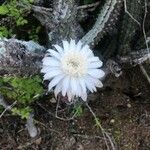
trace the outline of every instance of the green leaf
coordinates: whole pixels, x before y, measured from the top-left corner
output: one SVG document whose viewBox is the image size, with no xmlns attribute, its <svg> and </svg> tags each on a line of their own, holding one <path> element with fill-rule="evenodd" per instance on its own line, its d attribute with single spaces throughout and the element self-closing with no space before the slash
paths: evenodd
<svg viewBox="0 0 150 150">
<path fill-rule="evenodd" d="M 30 3 L 34 3 L 34 0 L 29 0 Z"/>
<path fill-rule="evenodd" d="M 0 7 L 0 15 L 6 15 L 9 11 L 7 7 L 8 6 L 3 5 L 1 6 Z"/>
<path fill-rule="evenodd" d="M 7 29 L 5 26 L 0 26 L 0 37 L 9 37 L 7 36 L 11 35 L 11 33 L 12 31 Z"/>
<path fill-rule="evenodd" d="M 28 23 L 28 21 L 22 17 L 19 17 L 17 21 L 16 22 L 17 26 L 20 26 Z"/>
<path fill-rule="evenodd" d="M 5 88 L 5 91 L 2 83 L 2 88 L 1 86 L 0 91 L 3 95 L 12 100 L 17 100 L 19 103 L 24 105 L 29 104 L 34 101 L 38 99 L 38 97 L 42 95 L 44 91 L 43 87 L 42 86 L 42 81 L 40 77 L 39 76 L 35 76 L 31 77 L 27 77 L 25 78 L 19 77 L 4 77 L 1 79 L 5 86 L 5 84 L 10 88 Z"/>
<path fill-rule="evenodd" d="M 18 115 L 22 118 L 20 119 L 27 119 L 32 111 L 33 110 L 29 107 L 21 108 L 14 107 L 13 109 L 12 107 L 12 114 L 14 115 Z"/>
</svg>

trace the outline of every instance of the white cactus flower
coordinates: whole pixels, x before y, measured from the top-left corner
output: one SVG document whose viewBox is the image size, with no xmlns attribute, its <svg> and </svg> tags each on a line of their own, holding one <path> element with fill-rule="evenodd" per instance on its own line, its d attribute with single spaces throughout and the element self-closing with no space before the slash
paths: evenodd
<svg viewBox="0 0 150 150">
<path fill-rule="evenodd" d="M 88 90 L 92 92 L 96 91 L 96 87 L 103 87 L 102 81 L 98 80 L 105 76 L 105 72 L 100 69 L 99 69 L 102 65 L 103 64 L 98 57 L 95 57 L 92 51 L 89 47 L 88 45 L 83 45 L 80 40 L 77 44 L 74 39 L 69 42 L 67 41 L 62 41 L 63 44 L 63 48 L 58 45 L 54 45 L 55 50 L 52 49 L 48 49 L 48 53 L 43 60 L 43 66 L 41 72 L 45 74 L 44 76 L 44 80 L 49 80 L 50 82 L 48 86 L 48 88 L 49 92 L 53 87 L 56 98 L 59 92 L 61 92 L 62 96 L 67 96 L 69 101 L 70 101 L 75 97 L 81 97 L 85 102 L 87 99 L 87 92 Z"/>
</svg>

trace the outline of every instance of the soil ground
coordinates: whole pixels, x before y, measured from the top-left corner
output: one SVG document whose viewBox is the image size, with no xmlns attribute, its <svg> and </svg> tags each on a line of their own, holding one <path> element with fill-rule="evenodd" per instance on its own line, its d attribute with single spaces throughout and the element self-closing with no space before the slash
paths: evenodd
<svg viewBox="0 0 150 150">
<path fill-rule="evenodd" d="M 121 77 L 117 78 L 111 75 L 107 76 L 104 82 L 104 88 L 100 90 L 96 93 L 89 95 L 89 104 L 92 109 L 95 113 L 99 119 L 103 128 L 107 131 L 112 139 L 114 139 L 116 148 L 119 150 L 150 150 L 150 88 L 146 80 L 142 75 L 138 67 L 136 67 L 125 73 Z M 30 138 L 26 129 L 25 125 L 25 121 L 20 119 L 21 118 L 9 115 L 9 113 L 5 114 L 0 120 L 0 150 L 15 150 L 19 149 L 24 150 L 107 150 L 104 137 L 102 135 L 101 131 L 95 126 L 95 122 L 92 115 L 88 109 L 83 105 L 83 113 L 79 116 L 69 121 L 64 121 L 57 119 L 50 114 L 50 112 L 54 113 L 56 105 L 56 103 L 52 103 L 50 100 L 42 99 L 32 106 L 35 108 L 35 119 L 37 120 L 36 125 L 38 127 L 39 133 L 36 138 Z M 60 116 L 68 115 L 69 117 L 70 113 L 66 106 L 62 105 L 58 111 Z"/>
</svg>

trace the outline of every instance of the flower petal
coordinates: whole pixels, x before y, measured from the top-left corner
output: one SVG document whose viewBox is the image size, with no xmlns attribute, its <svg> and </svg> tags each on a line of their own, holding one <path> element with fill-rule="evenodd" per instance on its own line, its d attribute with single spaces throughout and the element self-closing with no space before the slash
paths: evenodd
<svg viewBox="0 0 150 150">
<path fill-rule="evenodd" d="M 100 69 L 88 69 L 88 74 L 95 78 L 100 78 L 104 77 L 105 74 L 104 71 L 103 71 Z"/>
<path fill-rule="evenodd" d="M 87 93 L 83 93 L 81 96 L 82 100 L 85 101 L 87 100 Z"/>
<path fill-rule="evenodd" d="M 88 58 L 88 62 L 95 62 L 100 61 L 99 57 L 94 57 L 96 56 Z"/>
<path fill-rule="evenodd" d="M 73 94 L 69 91 L 67 91 L 67 93 L 68 101 L 71 102 L 71 101 L 74 97 L 74 95 L 71 95 Z"/>
<path fill-rule="evenodd" d="M 54 77 L 60 74 L 63 74 L 61 70 L 59 69 L 57 70 L 51 71 L 45 74 L 44 76 L 44 80 L 49 80 Z"/>
<path fill-rule="evenodd" d="M 51 57 L 46 57 L 41 61 L 43 61 L 43 65 L 50 66 L 60 66 L 60 62 L 58 60 Z"/>
<path fill-rule="evenodd" d="M 60 54 L 64 53 L 63 52 L 63 48 L 58 45 L 53 45 Z"/>
<path fill-rule="evenodd" d="M 62 41 L 63 43 L 63 47 L 65 52 L 69 50 L 69 42 L 67 41 Z"/>
<path fill-rule="evenodd" d="M 70 43 L 69 50 L 74 51 L 76 50 L 76 47 L 75 40 L 73 40 L 71 39 Z"/>
<path fill-rule="evenodd" d="M 102 88 L 103 86 L 102 82 L 99 80 L 97 80 L 96 84 L 95 82 L 96 87 Z"/>
<path fill-rule="evenodd" d="M 88 75 L 89 80 L 93 83 L 95 87 L 99 87 L 99 88 L 103 87 L 103 85 L 102 83 L 99 79 L 95 78 L 91 77 L 93 76 Z M 96 91 L 96 88 L 94 88 L 95 90 L 93 91 Z"/>
<path fill-rule="evenodd" d="M 81 53 L 87 57 L 94 57 L 93 51 L 90 49 L 88 45 L 86 45 L 82 48 Z"/>
<path fill-rule="evenodd" d="M 97 62 L 101 65 L 99 66 L 100 68 L 103 64 L 103 62 L 97 57 L 90 57 L 92 58 L 88 58 L 88 61 L 91 65 L 91 63 L 95 63 Z"/>
<path fill-rule="evenodd" d="M 56 59 L 60 60 L 61 56 L 60 53 L 59 53 L 54 50 L 50 49 L 46 50 L 49 52 L 51 56 L 56 58 Z"/>
<path fill-rule="evenodd" d="M 82 49 L 82 45 L 83 45 L 81 41 L 80 40 L 77 44 L 76 50 L 79 51 Z"/>
<path fill-rule="evenodd" d="M 62 84 L 63 88 L 62 91 L 62 95 L 65 96 L 69 87 L 70 78 L 71 77 L 67 76 L 63 79 Z"/>
<path fill-rule="evenodd" d="M 93 91 L 97 92 L 95 91 L 97 91 L 96 88 L 97 87 L 101 87 L 101 83 L 102 84 L 100 80 L 96 78 L 91 77 L 93 76 L 87 75 L 89 82 L 90 80 L 92 84 L 93 82 Z"/>
<path fill-rule="evenodd" d="M 87 89 L 91 91 L 93 94 L 94 89 L 95 89 L 94 85 L 91 81 L 89 77 L 90 76 L 86 76 L 85 78 L 85 82 Z"/>
<path fill-rule="evenodd" d="M 49 83 L 48 88 L 49 91 L 60 82 L 60 79 L 61 81 L 64 77 L 64 75 L 60 74 L 62 75 L 59 75 L 53 78 L 51 82 Z"/>
<path fill-rule="evenodd" d="M 83 78 L 79 78 L 79 83 L 82 89 L 83 93 L 86 93 L 86 87 L 85 82 Z"/>
<path fill-rule="evenodd" d="M 78 79 L 75 80 L 77 81 L 76 84 L 77 88 L 76 93 L 77 98 L 79 96 L 80 98 L 82 91 L 81 86 L 80 85 L 78 81 L 77 82 Z"/>
<path fill-rule="evenodd" d="M 77 87 L 76 83 L 76 79 L 73 77 L 71 77 L 70 82 L 71 89 L 71 93 L 74 95 L 76 95 Z"/>
<path fill-rule="evenodd" d="M 43 66 L 42 70 L 41 68 L 41 73 L 47 73 L 53 70 L 54 71 L 60 69 L 57 67 L 53 67 L 47 66 Z"/>
<path fill-rule="evenodd" d="M 88 65 L 88 68 L 100 68 L 102 66 L 102 62 L 100 61 L 96 61 L 98 62 L 93 62 Z"/>
<path fill-rule="evenodd" d="M 57 99 L 57 96 L 60 91 L 61 93 L 62 87 L 62 81 L 60 81 L 56 86 L 54 90 L 54 94 L 56 99 Z"/>
</svg>

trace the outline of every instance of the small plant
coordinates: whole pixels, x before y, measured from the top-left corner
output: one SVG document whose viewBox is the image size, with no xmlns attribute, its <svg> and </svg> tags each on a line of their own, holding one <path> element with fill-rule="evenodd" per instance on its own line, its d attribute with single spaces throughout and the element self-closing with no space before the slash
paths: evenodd
<svg viewBox="0 0 150 150">
<path fill-rule="evenodd" d="M 8 0 L 10 1 L 5 1 L 0 7 L 0 18 L 1 16 L 0 25 L 0 37 L 4 37 L 8 38 L 13 36 L 14 34 L 15 36 L 15 37 L 24 39 L 28 40 L 32 40 L 37 41 L 39 40 L 38 33 L 39 33 L 41 29 L 41 25 L 39 25 L 31 14 L 31 11 L 32 5 L 34 2 L 34 0 L 24 0 L 20 1 L 16 0 Z M 31 22 L 32 20 L 32 24 Z"/>
<path fill-rule="evenodd" d="M 29 104 L 35 100 L 40 96 L 43 94 L 42 80 L 41 80 L 39 76 L 35 76 L 33 77 L 27 77 L 29 78 L 23 77 L 25 78 L 19 77 L 1 77 L 0 80 L 1 80 L 0 83 L 1 84 L 0 93 L 6 97 L 11 100 L 16 100 L 19 104 L 23 104 L 24 105 Z"/>
<path fill-rule="evenodd" d="M 83 114 L 83 110 L 82 105 L 78 104 L 79 105 L 75 105 L 73 109 L 72 113 L 75 117 L 79 117 Z"/>
<path fill-rule="evenodd" d="M 6 29 L 8 28 L 4 26 L 0 26 L 0 37 L 8 37 L 12 35 L 12 30 L 10 29 Z"/>
<path fill-rule="evenodd" d="M 31 10 L 31 4 L 35 1 L 27 0 L 23 0 L 20 2 L 17 0 L 11 0 L 5 3 L 1 6 L 0 7 L 0 15 L 12 17 L 14 21 L 15 21 L 17 26 L 20 26 L 28 23 L 28 21 L 24 18 L 28 15 L 26 14 L 29 14 Z"/>
<path fill-rule="evenodd" d="M 30 41 L 31 40 L 38 41 L 39 37 L 38 39 L 38 33 L 40 32 L 41 28 L 41 26 L 36 26 L 38 27 L 34 26 L 33 26 L 31 30 L 28 31 Z"/>
<path fill-rule="evenodd" d="M 113 135 L 116 142 L 119 142 L 121 137 L 121 131 L 119 130 L 115 130 L 114 132 L 113 130 Z"/>
<path fill-rule="evenodd" d="M 43 87 L 42 86 L 42 81 L 40 77 L 39 76 L 29 77 L 16 77 L 10 76 L 12 77 L 0 77 L 0 94 L 1 94 L 7 99 L 11 101 L 15 101 L 17 102 L 15 106 L 11 110 L 13 115 L 18 115 L 23 119 L 27 119 L 32 111 L 32 110 L 30 107 L 30 105 L 33 101 L 38 100 L 39 97 L 43 95 L 44 91 Z"/>
<path fill-rule="evenodd" d="M 96 129 L 101 129 L 101 124 L 99 118 L 96 117 L 94 118 L 95 122 L 95 126 L 98 128 Z"/>
<path fill-rule="evenodd" d="M 19 108 L 15 107 L 11 109 L 13 115 L 17 115 L 21 117 L 21 119 L 28 119 L 30 114 L 32 111 L 33 110 L 29 107 Z"/>
</svg>

